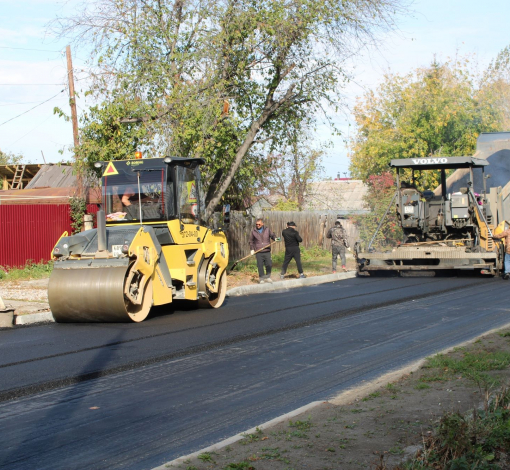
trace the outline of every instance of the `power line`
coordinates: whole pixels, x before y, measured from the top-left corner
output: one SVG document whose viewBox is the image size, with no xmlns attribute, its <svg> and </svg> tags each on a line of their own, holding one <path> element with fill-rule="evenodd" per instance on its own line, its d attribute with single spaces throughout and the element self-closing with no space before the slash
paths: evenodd
<svg viewBox="0 0 510 470">
<path fill-rule="evenodd" d="M 40 49 L 24 48 L 20 48 L 4 46 L 0 46 L 0 50 L 1 49 L 22 50 L 29 51 L 50 52 L 63 54 L 64 53 L 64 49 L 58 50 L 44 50 Z M 87 60 L 77 56 L 73 56 L 76 58 L 85 62 Z"/>
<path fill-rule="evenodd" d="M 0 104 L 0 107 L 9 106 L 19 105 L 23 105 L 37 103 L 37 101 L 34 101 L 32 102 L 14 103 Z"/>
<path fill-rule="evenodd" d="M 6 146 L 7 150 L 19 141 L 28 135 L 37 128 L 48 121 L 49 120 L 51 116 L 46 116 L 44 120 L 43 120 L 27 132 L 13 142 Z"/>
<path fill-rule="evenodd" d="M 65 89 L 62 89 L 60 92 L 48 99 L 42 102 L 26 111 L 0 124 L 0 126 L 1 126 L 25 114 L 47 102 L 51 100 L 57 96 L 65 91 Z"/>
<path fill-rule="evenodd" d="M 49 83 L 43 84 L 31 84 L 33 83 L 20 84 L 10 83 L 12 84 L 6 83 L 0 83 L 0 86 L 61 86 L 62 84 L 63 83 L 55 84 L 47 84 Z"/>
<path fill-rule="evenodd" d="M 33 51 L 46 52 L 56 52 L 60 53 L 63 51 L 61 50 L 46 50 L 27 48 L 10 47 L 6 46 L 0 46 L 0 49 L 4 49 L 21 50 Z"/>
</svg>

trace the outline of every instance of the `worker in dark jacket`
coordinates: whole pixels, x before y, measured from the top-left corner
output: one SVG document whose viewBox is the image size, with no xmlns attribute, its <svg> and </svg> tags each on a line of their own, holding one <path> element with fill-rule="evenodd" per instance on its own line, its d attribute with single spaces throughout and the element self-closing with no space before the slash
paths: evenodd
<svg viewBox="0 0 510 470">
<path fill-rule="evenodd" d="M 330 228 L 326 236 L 326 237 L 331 239 L 332 257 L 332 272 L 336 274 L 337 260 L 338 256 L 340 256 L 343 270 L 346 271 L 346 254 L 345 252 L 346 248 L 350 251 L 349 244 L 348 246 L 347 236 L 345 231 L 339 220 L 336 219 L 335 226 Z"/>
<path fill-rule="evenodd" d="M 285 243 L 285 255 L 280 276 L 283 280 L 287 269 L 290 262 L 294 257 L 300 278 L 305 278 L 301 262 L 299 243 L 303 241 L 297 230 L 295 222 L 287 222 L 287 228 L 282 231 L 282 236 Z"/>
<path fill-rule="evenodd" d="M 271 274 L 272 267 L 271 250 L 271 240 L 278 240 L 273 232 L 269 228 L 265 227 L 262 219 L 257 219 L 255 226 L 250 235 L 249 243 L 250 245 L 252 255 L 256 253 L 257 264 L 259 276 L 259 283 L 272 283 Z M 264 266 L 265 268 L 265 274 L 264 271 Z"/>
<path fill-rule="evenodd" d="M 508 280 L 510 277 L 510 229 L 507 229 L 502 232 L 498 234 L 493 234 L 492 238 L 497 239 L 504 239 L 505 246 L 504 269 L 503 279 Z"/>
</svg>

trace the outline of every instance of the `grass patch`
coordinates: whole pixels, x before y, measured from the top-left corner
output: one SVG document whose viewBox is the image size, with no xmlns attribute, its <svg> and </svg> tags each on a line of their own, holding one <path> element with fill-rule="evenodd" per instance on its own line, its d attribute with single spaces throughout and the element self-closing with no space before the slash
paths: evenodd
<svg viewBox="0 0 510 470">
<path fill-rule="evenodd" d="M 250 443 L 259 441 L 261 438 L 263 433 L 261 429 L 257 427 L 255 432 L 254 433 L 246 434 L 242 434 L 243 438 L 240 442 L 240 444 L 245 445 L 250 444 Z"/>
<path fill-rule="evenodd" d="M 48 263 L 40 262 L 42 263 L 34 263 L 29 260 L 23 268 L 13 268 L 0 266 L 0 280 L 10 281 L 19 280 L 41 279 L 49 277 L 53 269 L 53 262 L 49 261 Z"/>
<path fill-rule="evenodd" d="M 262 448 L 262 452 L 264 452 L 261 457 L 262 459 L 271 460 L 276 460 L 280 458 L 280 451 L 278 447 L 274 448 Z"/>
<path fill-rule="evenodd" d="M 418 383 L 414 388 L 417 390 L 423 390 L 431 388 L 429 387 L 431 386 L 425 383 Z"/>
<path fill-rule="evenodd" d="M 203 454 L 199 454 L 197 458 L 203 462 L 205 463 L 208 462 L 214 462 L 212 457 L 210 453 L 201 453 Z"/>
<path fill-rule="evenodd" d="M 224 470 L 255 470 L 254 468 L 249 462 L 243 461 L 244 462 L 234 463 L 229 463 L 225 468 L 224 466 Z"/>
<path fill-rule="evenodd" d="M 433 369 L 430 374 L 426 374 L 419 379 L 421 383 L 445 381 L 459 375 L 475 382 L 480 388 L 491 389 L 500 386 L 500 380 L 496 377 L 487 374 L 486 372 L 506 369 L 510 364 L 510 352 L 498 350 L 496 351 L 488 351 L 480 349 L 472 352 L 466 352 L 456 351 L 462 355 L 458 358 L 440 354 L 428 359 L 425 369 Z"/>
<path fill-rule="evenodd" d="M 386 383 L 386 389 L 392 392 L 397 392 L 398 390 L 397 386 L 396 385 L 392 383 L 388 383 L 387 385 Z"/>
<path fill-rule="evenodd" d="M 331 252 L 316 246 L 311 248 L 300 247 L 302 264 L 304 272 L 321 272 L 326 267 L 331 268 Z M 249 274 L 258 274 L 258 272 L 255 255 L 244 261 L 236 266 L 237 271 Z M 284 259 L 285 251 L 280 252 L 272 255 L 273 271 L 275 272 L 280 271 Z M 287 272 L 293 273 L 295 269 L 295 264 L 292 260 Z"/>
<path fill-rule="evenodd" d="M 432 435 L 424 438 L 424 449 L 409 463 L 403 467 L 410 470 L 443 468 L 446 469 L 478 469 L 489 470 L 503 468 L 507 461 L 499 462 L 500 458 L 510 451 L 510 391 L 506 387 L 492 395 L 487 394 L 483 409 L 474 409 L 463 415 L 457 412 L 449 412 L 444 414 Z"/>
<path fill-rule="evenodd" d="M 459 359 L 440 354 L 433 357 L 428 361 L 428 366 L 435 368 L 440 368 L 445 372 L 451 374 L 462 374 L 467 375 L 473 371 L 480 372 L 505 369 L 510 363 L 510 352 L 504 351 L 486 351 L 480 350 L 475 352 L 464 352 L 463 357 Z"/>
<path fill-rule="evenodd" d="M 377 392 L 370 393 L 368 396 L 363 398 L 362 401 L 368 401 L 370 400 L 381 396 L 381 392 L 377 391 Z"/>
<path fill-rule="evenodd" d="M 286 440 L 290 440 L 294 437 L 308 439 L 308 435 L 307 433 L 313 425 L 309 419 L 305 421 L 289 421 L 289 427 L 294 428 L 293 430 L 286 433 Z"/>
</svg>

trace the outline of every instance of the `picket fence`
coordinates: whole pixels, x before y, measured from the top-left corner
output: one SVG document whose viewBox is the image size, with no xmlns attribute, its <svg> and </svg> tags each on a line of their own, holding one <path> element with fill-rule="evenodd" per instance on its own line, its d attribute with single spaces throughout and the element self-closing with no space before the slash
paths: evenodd
<svg viewBox="0 0 510 470">
<path fill-rule="evenodd" d="M 292 221 L 296 223 L 297 229 L 303 240 L 302 246 L 308 247 L 319 246 L 329 251 L 331 244 L 331 240 L 326 238 L 327 231 L 333 226 L 337 218 L 337 211 L 303 211 L 299 212 L 285 211 L 266 211 L 262 216 L 265 226 L 274 231 L 277 236 L 281 236 L 282 230 L 286 228 L 287 222 Z M 257 218 L 242 212 L 232 212 L 230 227 L 227 231 L 227 238 L 229 243 L 230 259 L 232 261 L 242 258 L 250 253 L 249 236 Z M 346 233 L 351 247 L 359 237 L 358 228 L 347 218 L 341 221 Z M 284 241 L 273 245 L 273 254 L 284 250 Z"/>
</svg>

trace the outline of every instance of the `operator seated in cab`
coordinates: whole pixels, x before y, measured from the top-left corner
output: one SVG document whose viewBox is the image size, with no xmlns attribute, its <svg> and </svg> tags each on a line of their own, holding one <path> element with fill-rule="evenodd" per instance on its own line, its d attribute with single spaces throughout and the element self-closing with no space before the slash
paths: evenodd
<svg viewBox="0 0 510 470">
<path fill-rule="evenodd" d="M 158 200 L 156 200 L 148 195 L 143 193 L 139 195 L 133 186 L 128 185 L 124 190 L 121 200 L 124 210 L 126 211 L 128 220 L 138 220 L 140 217 L 140 202 L 141 200 L 142 217 L 145 219 L 158 219 L 162 217 L 161 208 Z"/>
</svg>

